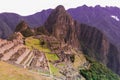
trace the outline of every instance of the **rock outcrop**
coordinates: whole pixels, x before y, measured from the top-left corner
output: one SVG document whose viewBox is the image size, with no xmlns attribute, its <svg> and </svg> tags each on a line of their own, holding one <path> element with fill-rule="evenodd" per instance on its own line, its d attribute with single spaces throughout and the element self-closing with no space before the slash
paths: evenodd
<svg viewBox="0 0 120 80">
<path fill-rule="evenodd" d="M 25 21 L 21 21 L 16 27 L 15 32 L 19 32 L 22 33 L 23 36 L 28 37 L 34 35 L 33 30 L 32 32 L 32 28 L 31 30 L 30 28 L 26 22 Z"/>
<path fill-rule="evenodd" d="M 62 42 L 72 45 L 74 47 L 78 47 L 79 46 L 79 42 L 77 36 L 76 29 L 75 28 L 74 21 L 70 15 L 66 12 L 64 7 L 60 5 L 61 6 L 59 6 L 54 10 L 52 12 L 45 23 L 45 27 L 50 34 L 54 36 L 59 40 Z"/>
</svg>

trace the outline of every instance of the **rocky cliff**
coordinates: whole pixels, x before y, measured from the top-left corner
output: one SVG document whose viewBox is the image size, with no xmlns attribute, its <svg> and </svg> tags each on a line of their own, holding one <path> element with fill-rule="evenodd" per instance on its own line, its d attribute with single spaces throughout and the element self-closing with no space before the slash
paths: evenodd
<svg viewBox="0 0 120 80">
<path fill-rule="evenodd" d="M 96 27 L 98 29 L 99 29 L 107 36 L 111 43 L 115 44 L 118 48 L 118 50 L 120 46 L 119 42 L 120 44 L 119 39 L 120 41 L 120 35 L 119 37 L 120 33 L 119 31 L 120 29 L 120 8 L 116 7 L 109 6 L 103 7 L 99 6 L 101 5 L 97 5 L 94 7 L 90 7 L 86 5 L 84 5 L 73 9 L 69 9 L 68 12 L 73 18 L 79 22 L 81 22 L 85 24 L 89 24 L 88 25 Z"/>
<path fill-rule="evenodd" d="M 116 46 L 112 44 L 104 34 L 99 30 L 94 27 L 91 27 L 84 24 L 81 24 L 79 30 L 81 32 L 77 33 L 79 34 L 79 39 L 82 46 L 83 52 L 87 54 L 92 57 L 93 57 L 99 61 L 100 61 L 110 68 L 115 72 L 119 74 L 120 68 L 119 69 L 120 65 L 120 61 L 119 56 L 120 58 L 120 52 L 118 51 Z"/>
<path fill-rule="evenodd" d="M 74 28 L 76 28 L 74 24 L 74 21 L 70 15 L 65 11 L 64 7 L 60 5 L 61 6 L 59 6 L 54 10 L 52 12 L 49 16 L 46 22 L 45 23 L 45 27 L 50 34 L 54 36 L 62 42 L 69 44 L 75 47 L 78 47 L 80 45 L 77 37 L 76 29 Z"/>
</svg>

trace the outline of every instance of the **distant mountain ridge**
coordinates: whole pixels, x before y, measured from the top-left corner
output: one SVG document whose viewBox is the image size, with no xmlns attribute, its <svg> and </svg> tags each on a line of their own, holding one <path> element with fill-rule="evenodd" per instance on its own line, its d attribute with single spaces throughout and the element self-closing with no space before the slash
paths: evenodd
<svg viewBox="0 0 120 80">
<path fill-rule="evenodd" d="M 93 26 L 97 28 L 106 34 L 110 41 L 114 44 L 115 44 L 120 47 L 119 41 L 120 39 L 120 35 L 119 37 L 120 33 L 119 34 L 120 26 L 120 20 L 119 22 L 120 16 L 120 9 L 116 7 L 102 7 L 98 5 L 94 7 L 89 7 L 85 5 L 74 9 L 69 9 L 68 11 L 74 19 L 81 23 L 83 23 Z M 117 18 L 115 18 L 111 17 L 113 16 Z"/>
<path fill-rule="evenodd" d="M 17 14 L 13 13 L 4 13 L 0 14 L 0 37 L 3 38 L 8 38 L 8 36 L 10 36 L 13 32 L 15 29 L 17 24 L 24 20 L 25 21 L 29 24 L 30 27 L 40 27 L 38 26 L 43 25 L 44 21 L 45 22 L 51 11 L 49 8 L 48 10 L 44 10 L 41 12 L 37 13 L 33 15 L 27 16 L 21 16 Z"/>
<path fill-rule="evenodd" d="M 120 47 L 120 42 L 119 44 L 120 36 L 119 37 L 120 33 L 119 31 L 120 29 L 119 24 L 120 26 L 120 20 L 119 22 L 120 16 L 120 9 L 116 7 L 102 7 L 98 5 L 94 7 L 89 7 L 85 5 L 75 8 L 67 10 L 69 14 L 73 17 L 73 19 L 77 20 L 78 22 L 87 24 L 91 26 L 97 27 L 99 29 L 104 32 L 113 44 L 116 44 L 116 46 Z M 29 25 L 31 27 L 39 27 L 39 26 L 44 24 L 44 23 L 48 17 L 52 10 L 53 9 L 47 9 L 49 10 L 44 10 L 35 14 L 28 16 L 21 16 L 17 14 L 11 13 L 4 13 L 0 14 L 0 20 L 1 24 L 4 23 L 6 23 L 2 26 L 8 27 L 10 28 L 7 28 L 8 32 L 14 31 L 14 30 L 16 26 L 21 20 L 25 20 Z M 1 29 L 0 30 L 2 31 L 0 35 L 3 38 L 7 38 L 8 35 L 9 37 L 8 33 L 7 33 Z"/>
</svg>

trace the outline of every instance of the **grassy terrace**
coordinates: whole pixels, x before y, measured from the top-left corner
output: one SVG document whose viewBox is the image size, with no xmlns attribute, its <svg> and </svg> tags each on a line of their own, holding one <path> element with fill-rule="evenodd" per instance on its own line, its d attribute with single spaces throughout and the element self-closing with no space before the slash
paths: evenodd
<svg viewBox="0 0 120 80">
<path fill-rule="evenodd" d="M 59 75 L 59 69 L 52 64 L 53 63 L 48 62 L 50 70 L 50 74 L 55 75 Z M 45 54 L 48 61 L 54 61 L 59 60 L 58 56 L 55 54 L 49 53 L 47 53 Z"/>
<path fill-rule="evenodd" d="M 30 72 L 27 70 L 22 68 L 22 69 L 10 64 L 0 61 L 0 80 L 51 80 L 48 78 L 46 78 L 35 73 Z"/>
<path fill-rule="evenodd" d="M 83 54 L 76 54 L 75 57 L 74 63 L 73 64 L 75 69 L 79 69 L 80 66 L 83 65 L 84 62 L 86 62 L 86 59 Z"/>
<path fill-rule="evenodd" d="M 54 75 L 58 75 L 59 73 L 58 67 L 57 69 L 51 62 L 48 61 L 52 61 L 59 60 L 58 56 L 55 54 L 51 53 L 51 51 L 48 47 L 47 49 L 47 43 L 44 44 L 46 45 L 41 45 L 41 40 L 40 39 L 36 39 L 32 37 L 30 37 L 26 39 L 25 42 L 26 46 L 27 46 L 31 49 L 37 49 L 45 53 L 46 58 L 47 58 L 50 71 L 50 74 Z"/>
<path fill-rule="evenodd" d="M 35 48 L 36 49 L 40 50 L 40 51 L 48 53 L 49 51 L 50 53 L 50 49 L 46 48 L 48 47 L 41 47 L 43 46 L 39 44 L 42 42 L 38 39 L 32 38 L 34 37 L 30 37 L 26 39 L 25 42 L 26 46 L 27 46 L 31 49 Z"/>
<path fill-rule="evenodd" d="M 46 53 L 47 59 L 51 61 L 54 61 L 59 60 L 58 56 L 56 54 L 50 53 Z"/>
</svg>

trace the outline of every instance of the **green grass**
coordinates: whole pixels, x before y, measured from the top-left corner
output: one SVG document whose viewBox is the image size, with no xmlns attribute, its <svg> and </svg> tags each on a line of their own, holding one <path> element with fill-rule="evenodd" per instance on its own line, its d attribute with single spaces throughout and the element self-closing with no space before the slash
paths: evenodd
<svg viewBox="0 0 120 80">
<path fill-rule="evenodd" d="M 30 37 L 26 39 L 25 42 L 26 46 L 27 46 L 31 49 L 33 49 L 34 48 L 39 50 L 43 52 L 48 52 L 46 53 L 51 52 L 49 48 L 48 50 L 48 48 L 41 45 L 40 44 L 41 41 L 38 39 L 32 38 L 34 37 Z M 46 44 L 45 45 L 46 47 Z"/>
<path fill-rule="evenodd" d="M 39 75 L 36 73 L 29 72 L 27 69 L 19 68 L 13 65 L 0 61 L 0 80 L 51 80 L 49 79 L 44 77 L 40 75 Z"/>
<path fill-rule="evenodd" d="M 59 74 L 59 69 L 56 67 L 51 63 L 50 64 L 50 70 L 52 75 L 57 75 L 57 77 L 60 73 Z"/>
<path fill-rule="evenodd" d="M 50 62 L 48 62 L 49 67 L 50 71 L 51 74 L 54 75 L 59 75 L 59 69 L 58 68 L 54 66 L 55 65 Z M 53 62 L 60 59 L 58 57 L 56 54 L 50 53 L 45 53 L 46 57 L 48 61 L 53 61 Z"/>
<path fill-rule="evenodd" d="M 63 62 L 62 64 L 62 62 L 58 64 L 59 66 L 63 67 L 67 64 Z"/>
<path fill-rule="evenodd" d="M 26 46 L 27 46 L 31 49 L 33 49 L 34 48 L 39 50 L 40 51 L 44 52 L 46 57 L 48 61 L 54 61 L 59 60 L 58 56 L 55 54 L 49 52 L 51 52 L 50 49 L 47 48 L 47 46 L 46 42 L 44 46 L 43 46 L 40 44 L 42 40 L 33 38 L 34 37 L 30 37 L 26 39 L 25 42 Z M 50 70 L 51 74 L 54 75 L 58 75 L 59 73 L 59 72 L 58 68 L 53 65 L 52 63 L 48 62 L 48 63 Z"/>
<path fill-rule="evenodd" d="M 58 56 L 56 54 L 50 53 L 45 53 L 46 56 L 48 60 L 53 61 L 59 60 Z"/>
<path fill-rule="evenodd" d="M 79 67 L 83 65 L 84 62 L 86 62 L 86 60 L 85 56 L 81 53 L 79 55 L 79 53 L 75 55 L 75 59 L 73 64 L 75 69 L 79 69 Z"/>
</svg>

